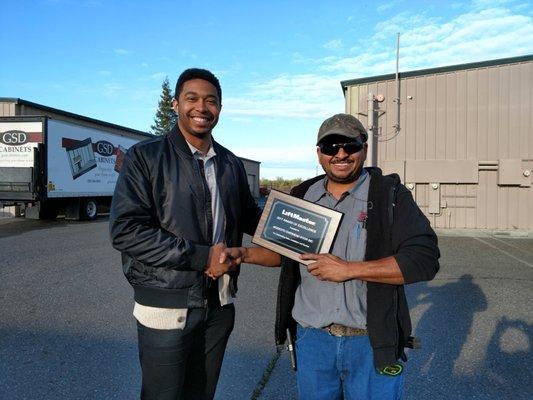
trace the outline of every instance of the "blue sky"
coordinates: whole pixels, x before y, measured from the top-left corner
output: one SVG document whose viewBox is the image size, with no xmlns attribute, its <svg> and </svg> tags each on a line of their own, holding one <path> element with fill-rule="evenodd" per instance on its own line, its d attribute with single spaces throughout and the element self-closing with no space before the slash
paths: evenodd
<svg viewBox="0 0 533 400">
<path fill-rule="evenodd" d="M 261 161 L 261 177 L 307 178 L 315 175 L 317 167 L 314 143 L 322 119 L 345 109 L 340 80 L 391 73 L 395 71 L 396 33 L 401 32 L 400 71 L 404 71 L 524 55 L 533 53 L 533 3 L 526 0 L 422 1 L 393 0 L 380 2 L 350 1 L 192 1 L 21 0 L 4 2 L 0 16 L 2 51 L 0 66 L 0 97 L 15 97 L 145 131 L 150 130 L 165 75 L 174 84 L 180 72 L 189 66 L 211 69 L 220 79 L 223 91 L 223 107 L 220 121 L 214 132 L 216 139 L 238 155 Z"/>
</svg>

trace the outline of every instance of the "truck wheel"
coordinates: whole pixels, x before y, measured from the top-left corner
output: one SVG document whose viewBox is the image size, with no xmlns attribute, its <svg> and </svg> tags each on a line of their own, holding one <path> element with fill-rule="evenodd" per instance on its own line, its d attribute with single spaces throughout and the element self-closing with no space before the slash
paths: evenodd
<svg viewBox="0 0 533 400">
<path fill-rule="evenodd" d="M 82 208 L 80 213 L 80 217 L 86 220 L 94 220 L 96 219 L 98 214 L 97 207 L 97 202 L 93 199 L 87 199 L 89 200 L 85 200 L 82 204 Z"/>
</svg>

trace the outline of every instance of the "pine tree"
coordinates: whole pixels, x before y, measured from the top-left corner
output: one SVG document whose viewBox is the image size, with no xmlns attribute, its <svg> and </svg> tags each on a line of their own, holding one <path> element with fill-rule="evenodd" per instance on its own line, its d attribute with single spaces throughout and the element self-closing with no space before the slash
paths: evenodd
<svg viewBox="0 0 533 400">
<path fill-rule="evenodd" d="M 172 107 L 172 98 L 173 98 L 169 84 L 168 76 L 166 77 L 162 84 L 162 93 L 159 100 L 158 107 L 154 120 L 155 124 L 151 126 L 152 133 L 156 135 L 163 135 L 167 133 L 173 126 L 176 122 L 176 115 Z"/>
</svg>

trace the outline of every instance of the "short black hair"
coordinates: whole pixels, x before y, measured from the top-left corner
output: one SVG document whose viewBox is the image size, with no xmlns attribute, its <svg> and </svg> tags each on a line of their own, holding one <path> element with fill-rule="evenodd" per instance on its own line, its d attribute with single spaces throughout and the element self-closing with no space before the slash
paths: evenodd
<svg viewBox="0 0 533 400">
<path fill-rule="evenodd" d="M 216 89 L 219 97 L 220 105 L 222 102 L 222 93 L 220 83 L 217 77 L 211 72 L 205 69 L 195 68 L 185 69 L 178 78 L 175 89 L 174 98 L 177 99 L 183 88 L 184 83 L 190 80 L 197 79 L 201 79 L 207 81 L 212 84 Z"/>
</svg>

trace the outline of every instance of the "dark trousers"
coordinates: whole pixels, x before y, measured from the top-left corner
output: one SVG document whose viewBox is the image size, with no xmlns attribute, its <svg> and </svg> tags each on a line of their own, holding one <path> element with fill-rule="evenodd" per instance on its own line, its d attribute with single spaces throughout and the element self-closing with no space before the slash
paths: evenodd
<svg viewBox="0 0 533 400">
<path fill-rule="evenodd" d="M 234 325 L 235 311 L 233 304 L 205 309 L 189 309 L 185 329 L 171 330 L 162 330 L 147 328 L 138 323 L 138 335 L 139 355 L 142 372 L 142 379 L 141 400 L 208 400 L 214 397 L 227 342 Z"/>
</svg>

